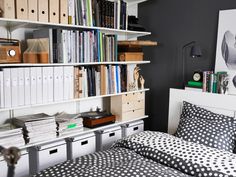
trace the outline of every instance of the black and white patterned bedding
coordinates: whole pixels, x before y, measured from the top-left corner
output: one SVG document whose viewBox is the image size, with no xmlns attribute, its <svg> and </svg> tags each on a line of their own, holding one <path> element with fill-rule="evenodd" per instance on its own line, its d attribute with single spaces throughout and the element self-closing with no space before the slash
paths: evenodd
<svg viewBox="0 0 236 177">
<path fill-rule="evenodd" d="M 113 145 L 112 149 L 88 155 L 78 158 L 74 161 L 69 161 L 47 169 L 36 175 L 34 177 L 54 176 L 61 177 L 67 176 L 74 177 L 117 177 L 134 177 L 138 176 L 147 177 L 175 177 L 198 176 L 200 177 L 205 176 L 210 177 L 212 176 L 217 177 L 236 176 L 236 155 L 229 152 L 224 151 L 198 144 L 185 141 L 168 134 L 156 132 L 147 131 L 128 137 L 117 142 Z"/>
</svg>

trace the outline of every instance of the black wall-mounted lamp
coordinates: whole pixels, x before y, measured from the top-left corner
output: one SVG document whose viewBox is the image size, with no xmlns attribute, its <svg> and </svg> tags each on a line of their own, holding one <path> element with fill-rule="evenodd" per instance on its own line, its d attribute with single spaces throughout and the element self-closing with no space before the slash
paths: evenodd
<svg viewBox="0 0 236 177">
<path fill-rule="evenodd" d="M 186 55 L 185 57 L 186 53 L 186 49 L 191 47 L 190 53 L 191 54 L 187 56 L 191 56 L 194 60 L 195 59 L 202 57 L 202 52 L 201 48 L 197 43 L 196 41 L 191 41 L 193 42 L 190 42 L 186 44 L 182 47 L 182 74 L 183 82 L 183 86 L 185 86 L 185 65 Z"/>
</svg>

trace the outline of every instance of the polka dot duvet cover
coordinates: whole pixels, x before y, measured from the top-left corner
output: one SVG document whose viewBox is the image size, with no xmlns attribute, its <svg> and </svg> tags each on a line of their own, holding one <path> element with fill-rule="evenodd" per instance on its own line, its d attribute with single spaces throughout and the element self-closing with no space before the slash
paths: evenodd
<svg viewBox="0 0 236 177">
<path fill-rule="evenodd" d="M 236 154 L 220 150 L 194 143 L 188 142 L 168 134 L 157 132 L 146 131 L 123 139 L 116 142 L 110 150 L 95 153 L 80 157 L 73 161 L 68 161 L 49 168 L 34 176 L 35 177 L 44 177 L 48 176 L 51 177 L 55 176 L 60 177 L 180 177 L 195 176 L 204 177 L 202 176 L 211 177 L 225 177 L 236 176 Z"/>
</svg>

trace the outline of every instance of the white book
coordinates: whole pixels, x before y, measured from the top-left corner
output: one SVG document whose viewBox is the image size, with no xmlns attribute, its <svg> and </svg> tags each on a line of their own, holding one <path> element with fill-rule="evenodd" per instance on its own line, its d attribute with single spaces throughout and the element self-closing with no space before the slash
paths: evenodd
<svg viewBox="0 0 236 177">
<path fill-rule="evenodd" d="M 54 101 L 59 101 L 63 100 L 63 93 L 64 95 L 63 90 L 63 67 L 54 67 Z"/>
<path fill-rule="evenodd" d="M 18 106 L 24 106 L 25 104 L 25 84 L 24 86 L 25 82 L 25 78 L 24 71 L 26 69 L 22 68 L 18 68 L 18 85 L 19 83 L 18 88 Z"/>
<path fill-rule="evenodd" d="M 37 75 L 35 67 L 31 67 L 30 70 L 30 88 L 31 92 L 30 90 L 31 96 L 31 105 L 32 105 L 36 104 L 37 94 L 37 86 L 36 82 L 37 83 L 36 79 Z"/>
<path fill-rule="evenodd" d="M 43 80 L 42 67 L 36 67 L 36 84 L 37 88 L 36 95 L 36 103 L 38 104 L 42 104 L 43 102 Z"/>
<path fill-rule="evenodd" d="M 115 65 L 113 65 L 112 68 L 112 73 L 113 71 L 112 76 L 113 76 L 112 81 L 113 92 L 114 94 L 118 93 L 117 88 L 117 79 L 116 74 L 117 76 L 116 71 L 117 70 Z"/>
<path fill-rule="evenodd" d="M 43 82 L 42 87 L 42 99 L 43 103 L 47 103 L 48 101 L 48 79 L 49 81 L 48 76 L 48 71 L 47 67 L 43 67 L 42 70 L 42 84 Z"/>
<path fill-rule="evenodd" d="M 3 71 L 3 75 L 4 79 L 3 80 L 4 84 L 3 82 L 4 86 L 4 102 L 5 108 L 7 108 L 11 107 L 11 73 L 10 68 L 4 68 Z"/>
<path fill-rule="evenodd" d="M 72 63 L 71 48 L 71 31 L 67 31 L 67 39 L 65 40 L 69 41 L 67 43 L 67 56 L 68 54 L 67 59 L 68 60 L 67 63 Z"/>
<path fill-rule="evenodd" d="M 25 77 L 24 82 L 24 86 L 25 90 L 24 88 L 25 96 L 25 105 L 30 105 L 31 101 L 31 95 L 30 90 L 31 92 L 30 85 L 30 68 L 24 68 L 24 79 Z"/>
<path fill-rule="evenodd" d="M 121 93 L 121 73 L 120 66 L 117 66 L 118 72 L 117 70 L 118 74 L 118 93 Z"/>
<path fill-rule="evenodd" d="M 4 104 L 4 91 L 3 76 L 3 71 L 0 71 L 0 108 L 4 108 L 5 107 Z"/>
<path fill-rule="evenodd" d="M 100 96 L 101 88 L 100 90 L 101 86 L 101 73 L 96 71 L 95 74 L 96 89 L 96 96 Z"/>
<path fill-rule="evenodd" d="M 63 93 L 64 100 L 68 100 L 69 98 L 70 93 L 69 95 L 70 89 L 70 67 L 66 66 L 64 66 L 63 71 L 64 85 L 64 95 Z"/>
<path fill-rule="evenodd" d="M 84 68 L 83 73 L 83 80 L 84 86 L 83 84 L 84 90 L 83 88 L 84 92 L 84 96 L 82 97 L 88 97 L 88 87 L 87 74 L 87 70 L 88 69 Z"/>
<path fill-rule="evenodd" d="M 117 6 L 117 29 L 120 29 L 120 14 L 121 8 L 121 4 L 120 0 L 117 0 L 118 5 Z"/>
<path fill-rule="evenodd" d="M 76 63 L 79 63 L 80 59 L 80 42 L 79 44 L 80 38 L 80 32 L 78 31 L 76 31 L 76 52 L 77 50 L 76 57 Z"/>
<path fill-rule="evenodd" d="M 68 59 L 67 44 L 67 30 L 62 30 L 61 35 L 62 35 L 61 39 L 62 37 L 62 47 L 63 53 L 62 51 L 63 54 L 62 59 L 62 63 L 68 63 Z"/>
<path fill-rule="evenodd" d="M 105 75 L 106 81 L 105 82 L 106 90 L 106 94 L 108 94 L 110 93 L 109 90 L 110 92 L 109 87 L 109 83 L 108 78 L 109 80 L 108 76 L 109 78 L 108 69 L 109 68 L 105 67 Z"/>
<path fill-rule="evenodd" d="M 47 67 L 48 81 L 48 102 L 53 102 L 53 94 L 54 90 L 53 85 L 53 67 Z"/>
</svg>

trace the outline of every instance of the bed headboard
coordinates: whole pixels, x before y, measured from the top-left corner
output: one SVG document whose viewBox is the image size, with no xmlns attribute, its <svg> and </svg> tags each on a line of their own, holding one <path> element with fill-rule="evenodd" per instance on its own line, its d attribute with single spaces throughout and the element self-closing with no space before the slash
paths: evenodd
<svg viewBox="0 0 236 177">
<path fill-rule="evenodd" d="M 173 134 L 176 132 L 179 122 L 180 116 L 182 109 L 182 102 L 185 101 L 192 103 L 205 108 L 212 111 L 213 112 L 230 116 L 235 117 L 236 113 L 236 95 L 228 95 L 216 94 L 193 91 L 190 91 L 178 89 L 170 89 L 169 106 L 168 130 L 168 133 Z"/>
</svg>

